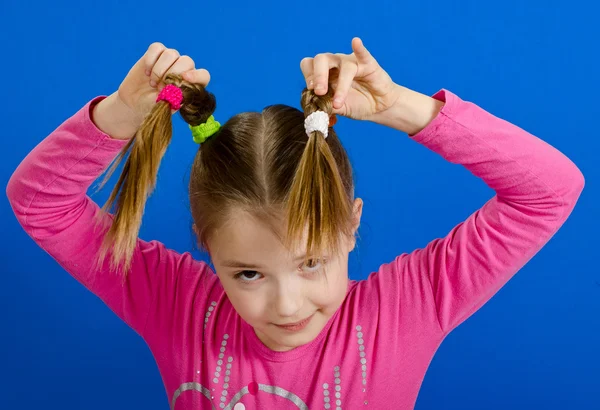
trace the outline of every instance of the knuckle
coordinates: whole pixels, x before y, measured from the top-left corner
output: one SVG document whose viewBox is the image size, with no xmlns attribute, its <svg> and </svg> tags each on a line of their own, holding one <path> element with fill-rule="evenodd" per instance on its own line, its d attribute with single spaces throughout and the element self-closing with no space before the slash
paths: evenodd
<svg viewBox="0 0 600 410">
<path fill-rule="evenodd" d="M 163 52 L 167 57 L 174 58 L 178 58 L 180 55 L 178 51 L 174 49 L 167 49 Z"/>
<path fill-rule="evenodd" d="M 190 65 L 194 66 L 194 60 L 189 56 L 187 55 L 183 55 L 179 57 L 180 60 L 188 65 Z"/>
<path fill-rule="evenodd" d="M 149 51 L 157 51 L 164 50 L 166 47 L 160 42 L 155 42 L 151 44 L 150 45 L 148 48 Z"/>
<path fill-rule="evenodd" d="M 301 68 L 309 66 L 313 59 L 309 57 L 304 57 L 300 62 L 300 64 Z"/>
</svg>

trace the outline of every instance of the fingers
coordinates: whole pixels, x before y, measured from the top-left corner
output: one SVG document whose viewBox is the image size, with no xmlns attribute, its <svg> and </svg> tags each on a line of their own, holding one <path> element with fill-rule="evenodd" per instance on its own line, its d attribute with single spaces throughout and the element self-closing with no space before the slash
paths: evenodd
<svg viewBox="0 0 600 410">
<path fill-rule="evenodd" d="M 144 56 L 144 67 L 146 75 L 150 76 L 153 68 L 162 53 L 166 48 L 163 44 L 159 42 L 154 42 L 156 43 L 151 44 L 148 49 Z"/>
<path fill-rule="evenodd" d="M 334 108 L 338 109 L 341 108 L 355 78 L 359 72 L 359 68 L 368 65 L 372 65 L 376 61 L 365 46 L 360 38 L 356 37 L 352 39 L 352 46 L 353 52 L 351 55 L 326 53 L 319 54 L 312 58 L 304 58 L 299 65 L 305 78 L 308 89 L 314 89 L 315 94 L 320 95 L 326 94 L 328 89 L 328 83 L 330 79 L 330 70 L 334 68 L 338 68 L 337 82 L 334 86 L 335 91 L 334 102 Z"/>
<path fill-rule="evenodd" d="M 180 56 L 179 52 L 174 49 L 167 49 L 163 50 L 154 66 L 153 66 L 151 74 L 151 85 L 154 86 L 161 81 L 174 64 L 176 63 Z"/>
<path fill-rule="evenodd" d="M 312 89 L 314 85 L 314 82 L 312 78 L 313 74 L 313 58 L 306 57 L 301 60 L 300 67 L 306 82 L 306 85 L 308 89 Z"/>
<path fill-rule="evenodd" d="M 352 48 L 357 60 L 359 64 L 366 64 L 371 63 L 374 59 L 370 53 L 364 45 L 361 39 L 355 36 L 352 41 Z"/>
<path fill-rule="evenodd" d="M 179 74 L 193 69 L 195 68 L 194 62 L 192 58 L 186 55 L 182 55 L 184 56 L 179 56 L 166 72 L 164 73 L 163 78 L 167 75 L 171 73 Z"/>
<path fill-rule="evenodd" d="M 144 57 L 144 67 L 146 75 L 150 76 L 150 85 L 154 87 L 165 78 L 167 74 L 172 73 L 181 74 L 185 80 L 205 86 L 210 82 L 210 75 L 208 71 L 204 69 L 195 69 L 195 64 L 192 58 L 186 55 L 181 56 L 177 50 L 165 47 L 162 43 L 156 42 L 150 46 Z"/>
<path fill-rule="evenodd" d="M 338 55 L 334 55 L 330 53 L 322 53 L 324 54 L 319 54 L 314 58 L 313 65 L 313 76 L 312 80 L 314 85 L 314 90 L 315 94 L 320 95 L 326 94 L 328 89 L 329 73 L 330 69 L 341 66 L 341 57 Z"/>
<path fill-rule="evenodd" d="M 193 83 L 200 84 L 206 87 L 210 81 L 211 77 L 209 72 L 205 69 L 196 69 L 198 70 L 193 70 L 182 73 L 182 77 L 187 81 Z"/>
<path fill-rule="evenodd" d="M 337 83 L 335 89 L 335 93 L 333 103 L 333 107 L 336 109 L 340 109 L 343 105 L 346 98 L 351 88 L 354 79 L 358 70 L 358 65 L 354 61 L 346 60 L 342 62 L 339 72 Z"/>
<path fill-rule="evenodd" d="M 329 72 L 332 68 L 336 68 L 340 66 L 342 61 L 340 56 L 329 53 L 322 53 L 324 54 L 319 54 L 313 58 L 304 58 L 301 62 L 300 66 L 304 76 L 308 89 L 313 89 L 317 95 L 323 95 L 327 93 L 329 77 Z"/>
</svg>

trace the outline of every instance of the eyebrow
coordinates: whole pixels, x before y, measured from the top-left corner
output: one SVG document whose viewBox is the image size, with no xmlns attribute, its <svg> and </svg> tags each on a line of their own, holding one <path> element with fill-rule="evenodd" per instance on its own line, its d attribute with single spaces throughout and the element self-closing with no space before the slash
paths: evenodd
<svg viewBox="0 0 600 410">
<path fill-rule="evenodd" d="M 255 269 L 259 269 L 262 267 L 258 265 L 249 264 L 242 262 L 234 260 L 227 260 L 223 262 L 223 266 L 233 268 L 240 268 Z M 306 254 L 299 256 L 294 259 L 294 263 L 304 259 L 306 256 Z"/>
</svg>

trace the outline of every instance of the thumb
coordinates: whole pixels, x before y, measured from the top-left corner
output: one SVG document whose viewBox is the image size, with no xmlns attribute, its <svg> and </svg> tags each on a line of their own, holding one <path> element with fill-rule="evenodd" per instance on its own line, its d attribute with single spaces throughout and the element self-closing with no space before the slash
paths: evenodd
<svg viewBox="0 0 600 410">
<path fill-rule="evenodd" d="M 364 45 L 361 39 L 355 36 L 352 41 L 352 48 L 358 62 L 364 64 L 369 63 L 373 58 L 370 53 Z"/>
</svg>

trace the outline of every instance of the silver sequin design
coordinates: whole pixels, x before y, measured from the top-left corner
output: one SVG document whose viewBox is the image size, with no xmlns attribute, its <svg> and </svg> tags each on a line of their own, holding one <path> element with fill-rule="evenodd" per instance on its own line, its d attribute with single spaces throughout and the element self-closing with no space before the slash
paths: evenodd
<svg viewBox="0 0 600 410">
<path fill-rule="evenodd" d="M 226 334 L 225 334 L 221 343 L 220 352 L 214 374 L 213 383 L 217 384 L 219 383 L 220 375 L 221 374 L 224 355 L 225 349 L 226 351 L 227 341 L 230 335 Z"/>
<path fill-rule="evenodd" d="M 209 319 L 217 304 L 214 300 L 209 307 L 208 310 L 205 315 L 204 326 L 204 330 L 205 330 L 208 323 Z"/>
<path fill-rule="evenodd" d="M 357 338 L 358 348 L 360 358 L 362 378 L 363 392 L 367 391 L 366 390 L 366 386 L 367 382 L 366 378 L 367 374 L 367 362 L 365 350 L 365 345 L 361 326 L 357 324 L 356 328 L 357 334 L 356 333 Z"/>
<path fill-rule="evenodd" d="M 308 410 L 308 406 L 296 395 L 286 390 L 279 387 L 261 384 L 258 384 L 258 390 L 271 394 L 279 396 L 284 398 L 296 405 L 299 410 Z M 182 392 L 189 390 L 196 390 L 206 397 L 211 402 L 211 409 L 216 410 L 212 404 L 210 392 L 208 389 L 198 383 L 183 383 L 175 392 L 171 404 L 171 409 L 175 408 L 176 401 Z M 232 410 L 236 404 L 240 401 L 242 397 L 249 393 L 248 385 L 243 388 L 233 396 L 231 402 L 221 408 L 225 410 Z"/>
</svg>

